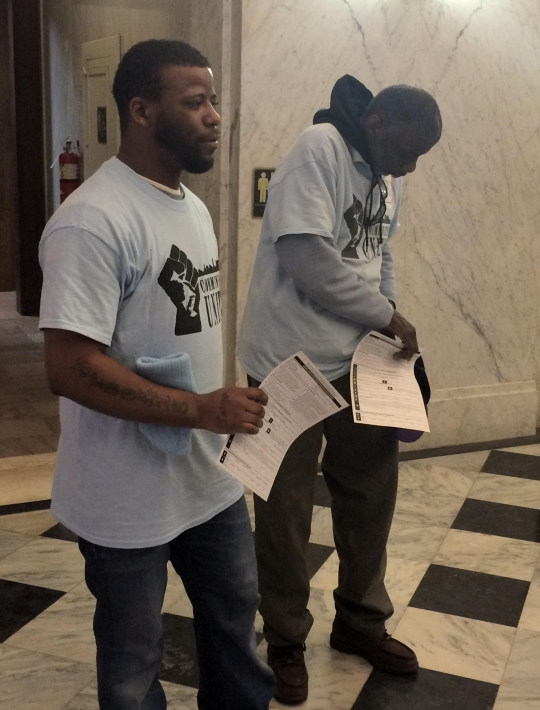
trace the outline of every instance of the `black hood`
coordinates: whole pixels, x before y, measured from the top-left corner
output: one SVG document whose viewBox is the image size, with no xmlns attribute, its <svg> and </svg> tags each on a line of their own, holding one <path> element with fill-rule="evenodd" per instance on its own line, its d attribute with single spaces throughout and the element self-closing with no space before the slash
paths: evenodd
<svg viewBox="0 0 540 710">
<path fill-rule="evenodd" d="M 365 113 L 369 104 L 374 97 L 367 87 L 351 75 L 345 75 L 338 80 L 333 87 L 331 95 L 330 108 L 318 110 L 313 119 L 313 124 L 328 123 L 334 125 L 344 139 L 356 149 L 371 168 L 371 162 L 368 148 L 360 130 L 360 120 Z"/>
</svg>

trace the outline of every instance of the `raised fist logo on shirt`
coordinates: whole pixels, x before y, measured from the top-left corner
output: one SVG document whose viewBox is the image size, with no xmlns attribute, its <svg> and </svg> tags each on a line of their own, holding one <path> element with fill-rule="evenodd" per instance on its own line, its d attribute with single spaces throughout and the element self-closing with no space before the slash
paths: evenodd
<svg viewBox="0 0 540 710">
<path fill-rule="evenodd" d="M 358 259 L 359 257 L 357 249 L 362 237 L 363 230 L 364 210 L 364 205 L 357 197 L 353 195 L 353 204 L 348 208 L 344 214 L 344 219 L 351 235 L 350 241 L 342 252 L 342 256 L 346 258 L 351 258 Z"/>
<path fill-rule="evenodd" d="M 176 245 L 172 245 L 170 254 L 158 278 L 158 284 L 162 287 L 177 309 L 175 328 L 175 335 L 183 335 L 201 332 L 202 328 L 199 307 L 200 301 L 199 272 L 184 252 L 179 249 Z"/>
</svg>

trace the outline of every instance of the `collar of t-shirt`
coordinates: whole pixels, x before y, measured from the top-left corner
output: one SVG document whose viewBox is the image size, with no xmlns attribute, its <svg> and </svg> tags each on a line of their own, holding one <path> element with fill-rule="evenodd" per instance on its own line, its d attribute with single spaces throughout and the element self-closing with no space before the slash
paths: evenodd
<svg viewBox="0 0 540 710">
<path fill-rule="evenodd" d="M 172 198 L 176 200 L 180 200 L 184 199 L 185 195 L 184 191 L 181 185 L 178 189 L 173 189 L 152 180 L 144 176 L 142 176 L 146 182 L 153 186 Z"/>
<path fill-rule="evenodd" d="M 355 165 L 358 171 L 368 179 L 372 179 L 372 173 L 370 168 L 362 156 L 359 151 L 350 144 L 346 142 L 347 147 L 350 153 L 352 161 Z"/>
</svg>

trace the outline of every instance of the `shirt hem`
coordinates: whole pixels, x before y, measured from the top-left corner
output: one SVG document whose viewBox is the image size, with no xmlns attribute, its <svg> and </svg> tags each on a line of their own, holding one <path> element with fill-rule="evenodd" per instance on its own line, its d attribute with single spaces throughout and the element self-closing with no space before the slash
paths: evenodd
<svg viewBox="0 0 540 710">
<path fill-rule="evenodd" d="M 232 496 L 199 518 L 186 524 L 180 526 L 176 529 L 157 538 L 140 540 L 126 542 L 122 540 L 102 538 L 91 533 L 85 531 L 74 522 L 57 510 L 53 501 L 50 511 L 51 515 L 71 531 L 88 542 L 105 547 L 120 549 L 137 549 L 155 547 L 169 542 L 177 537 L 184 532 L 205 523 L 237 502 L 244 496 L 244 491 L 240 490 L 238 495 Z"/>
</svg>

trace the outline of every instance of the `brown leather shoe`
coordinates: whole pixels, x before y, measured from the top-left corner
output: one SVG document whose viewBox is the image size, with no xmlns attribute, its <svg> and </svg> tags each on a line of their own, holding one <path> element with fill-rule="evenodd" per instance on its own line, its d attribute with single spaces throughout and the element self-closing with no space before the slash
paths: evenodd
<svg viewBox="0 0 540 710">
<path fill-rule="evenodd" d="M 304 659 L 305 644 L 283 646 L 282 647 L 268 644 L 268 664 L 274 672 L 276 678 L 277 688 L 274 696 L 281 704 L 293 705 L 303 703 L 308 697 L 308 674 Z"/>
<path fill-rule="evenodd" d="M 379 638 L 366 638 L 336 618 L 334 622 L 330 640 L 331 647 L 341 652 L 361 656 L 379 670 L 397 675 L 407 675 L 416 673 L 419 668 L 418 660 L 414 651 L 385 632 Z"/>
</svg>

